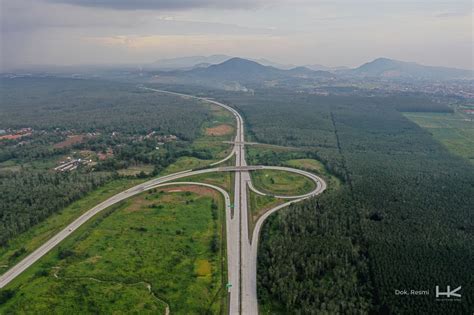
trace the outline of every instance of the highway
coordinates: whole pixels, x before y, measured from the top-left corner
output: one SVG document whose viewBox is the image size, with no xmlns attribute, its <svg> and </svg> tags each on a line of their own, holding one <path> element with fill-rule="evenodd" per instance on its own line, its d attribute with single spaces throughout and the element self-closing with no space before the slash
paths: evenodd
<svg viewBox="0 0 474 315">
<path fill-rule="evenodd" d="M 229 314 L 258 314 L 258 306 L 256 280 L 256 271 L 258 240 L 261 227 L 268 216 L 277 211 L 289 205 L 322 193 L 326 188 L 326 184 L 323 179 L 311 173 L 302 170 L 285 167 L 256 165 L 258 166 L 247 166 L 245 155 L 244 122 L 241 116 L 235 109 L 214 100 L 178 93 L 148 88 L 143 88 L 151 91 L 196 99 L 222 107 L 231 112 L 236 119 L 237 124 L 235 140 L 231 152 L 225 158 L 209 165 L 215 166 L 228 160 L 235 155 L 235 166 L 227 167 L 215 167 L 197 170 L 188 170 L 171 174 L 150 180 L 113 196 L 89 210 L 76 219 L 66 227 L 22 260 L 0 276 L 0 288 L 3 288 L 77 229 L 101 211 L 121 201 L 150 189 L 167 185 L 201 185 L 217 190 L 223 195 L 225 200 L 227 251 L 228 270 Z M 274 196 L 279 198 L 292 200 L 270 210 L 260 217 L 256 223 L 253 231 L 249 231 L 248 220 L 248 207 L 247 188 L 261 195 L 266 195 L 257 190 L 252 184 L 249 172 L 262 169 L 278 170 L 296 173 L 308 177 L 316 183 L 315 189 L 307 194 L 296 196 Z M 230 198 L 228 193 L 219 187 L 204 183 L 190 182 L 172 182 L 182 178 L 213 172 L 235 172 L 234 181 L 234 197 L 233 208 L 230 204 Z"/>
</svg>

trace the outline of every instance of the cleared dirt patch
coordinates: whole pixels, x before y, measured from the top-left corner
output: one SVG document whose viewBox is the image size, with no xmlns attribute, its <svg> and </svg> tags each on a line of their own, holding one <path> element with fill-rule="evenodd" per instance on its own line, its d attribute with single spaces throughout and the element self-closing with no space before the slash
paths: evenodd
<svg viewBox="0 0 474 315">
<path fill-rule="evenodd" d="M 4 140 L 2 139 L 9 140 L 13 140 L 18 139 L 24 136 L 26 136 L 22 134 L 20 135 L 8 135 L 0 136 L 0 140 Z"/>
<path fill-rule="evenodd" d="M 85 135 L 71 135 L 73 136 L 68 136 L 67 139 L 58 143 L 54 144 L 53 148 L 63 148 L 71 146 L 75 144 L 81 143 L 84 141 Z"/>
<path fill-rule="evenodd" d="M 108 148 L 106 152 L 105 153 L 101 152 L 100 151 L 97 155 L 100 161 L 105 160 L 109 158 L 109 157 L 113 157 L 114 155 L 114 154 L 111 148 Z"/>
<path fill-rule="evenodd" d="M 216 136 L 220 136 L 229 134 L 233 131 L 233 127 L 229 125 L 225 124 L 222 124 L 217 126 L 209 128 L 206 128 L 206 135 Z"/>
</svg>

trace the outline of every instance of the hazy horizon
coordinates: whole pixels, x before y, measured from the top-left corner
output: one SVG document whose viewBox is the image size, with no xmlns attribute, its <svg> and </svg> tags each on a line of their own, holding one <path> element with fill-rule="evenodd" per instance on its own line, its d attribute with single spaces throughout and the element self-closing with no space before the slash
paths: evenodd
<svg viewBox="0 0 474 315">
<path fill-rule="evenodd" d="M 388 0 L 380 1 L 370 0 L 354 3 L 348 0 L 341 0 L 330 3 L 325 1 L 261 1 L 238 0 L 222 2 L 215 0 L 156 1 L 148 0 L 131 1 L 85 0 L 2 0 L 1 5 L 1 68 L 5 70 L 34 65 L 89 65 L 144 64 L 163 59 L 199 55 L 206 56 L 218 54 L 256 59 L 264 58 L 277 63 L 299 65 L 314 64 L 355 67 L 379 57 L 384 57 L 434 66 L 473 69 L 472 35 L 472 3 L 468 1 L 453 1 L 449 3 L 438 0 L 394 1 Z"/>
</svg>

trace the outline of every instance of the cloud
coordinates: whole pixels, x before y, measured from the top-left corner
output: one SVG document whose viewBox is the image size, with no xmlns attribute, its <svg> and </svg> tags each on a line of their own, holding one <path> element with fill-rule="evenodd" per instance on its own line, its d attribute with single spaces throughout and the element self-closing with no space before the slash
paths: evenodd
<svg viewBox="0 0 474 315">
<path fill-rule="evenodd" d="M 465 17 L 471 15 L 472 13 L 466 10 L 466 11 L 451 12 L 447 12 L 436 14 L 435 17 L 440 18 L 450 18 Z"/>
<path fill-rule="evenodd" d="M 472 9 L 471 0 L 247 0 L 12 0 L 0 0 L 0 62 L 9 66 L 31 64 L 132 63 L 189 55 L 207 55 L 219 53 L 257 58 L 264 57 L 286 63 L 325 63 L 329 65 L 355 65 L 380 55 L 391 55 L 395 58 L 459 67 L 472 67 Z"/>
<path fill-rule="evenodd" d="M 138 36 L 118 35 L 116 36 L 92 37 L 86 37 L 81 40 L 86 42 L 95 43 L 106 46 L 120 46 L 128 49 L 141 50 L 146 50 L 164 47 L 176 46 L 183 47 L 201 46 L 206 47 L 220 43 L 232 44 L 235 46 L 240 46 L 244 43 L 267 42 L 280 42 L 284 38 L 277 36 L 243 35 L 160 35 Z"/>
<path fill-rule="evenodd" d="M 78 6 L 104 8 L 120 10 L 180 10 L 200 8 L 231 9 L 248 9 L 260 7 L 274 3 L 276 1 L 264 0 L 133 0 L 135 1 L 127 0 L 46 0 L 50 2 L 69 4 Z"/>
<path fill-rule="evenodd" d="M 88 8 L 75 8 L 72 11 L 70 6 L 61 4 L 48 3 L 32 0 L 2 0 L 2 5 L 0 11 L 0 33 L 35 31 L 46 28 L 59 28 L 73 30 L 79 27 L 83 28 L 108 27 L 131 27 L 141 23 L 146 17 L 135 12 L 127 15 L 127 12 L 115 11 L 101 12 L 101 10 L 96 10 Z"/>
</svg>

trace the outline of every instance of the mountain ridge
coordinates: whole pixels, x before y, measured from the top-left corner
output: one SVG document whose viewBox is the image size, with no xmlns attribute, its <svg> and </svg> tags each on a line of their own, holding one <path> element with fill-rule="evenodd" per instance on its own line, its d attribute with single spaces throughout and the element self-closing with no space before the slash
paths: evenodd
<svg viewBox="0 0 474 315">
<path fill-rule="evenodd" d="M 210 67 L 191 70 L 184 72 L 192 76 L 203 76 L 207 78 L 246 82 L 244 81 L 272 80 L 287 77 L 296 76 L 301 77 L 305 76 L 310 77 L 328 77 L 333 75 L 331 73 L 323 71 L 314 71 L 305 67 L 297 67 L 287 70 L 276 68 L 272 66 L 266 66 L 254 61 L 238 57 L 234 57 L 222 63 L 209 66 Z"/>
<path fill-rule="evenodd" d="M 360 76 L 395 78 L 409 78 L 432 79 L 446 79 L 465 78 L 472 77 L 474 71 L 463 69 L 423 65 L 415 62 L 409 62 L 383 57 L 379 57 L 354 69 L 346 71 L 350 74 Z"/>
</svg>

